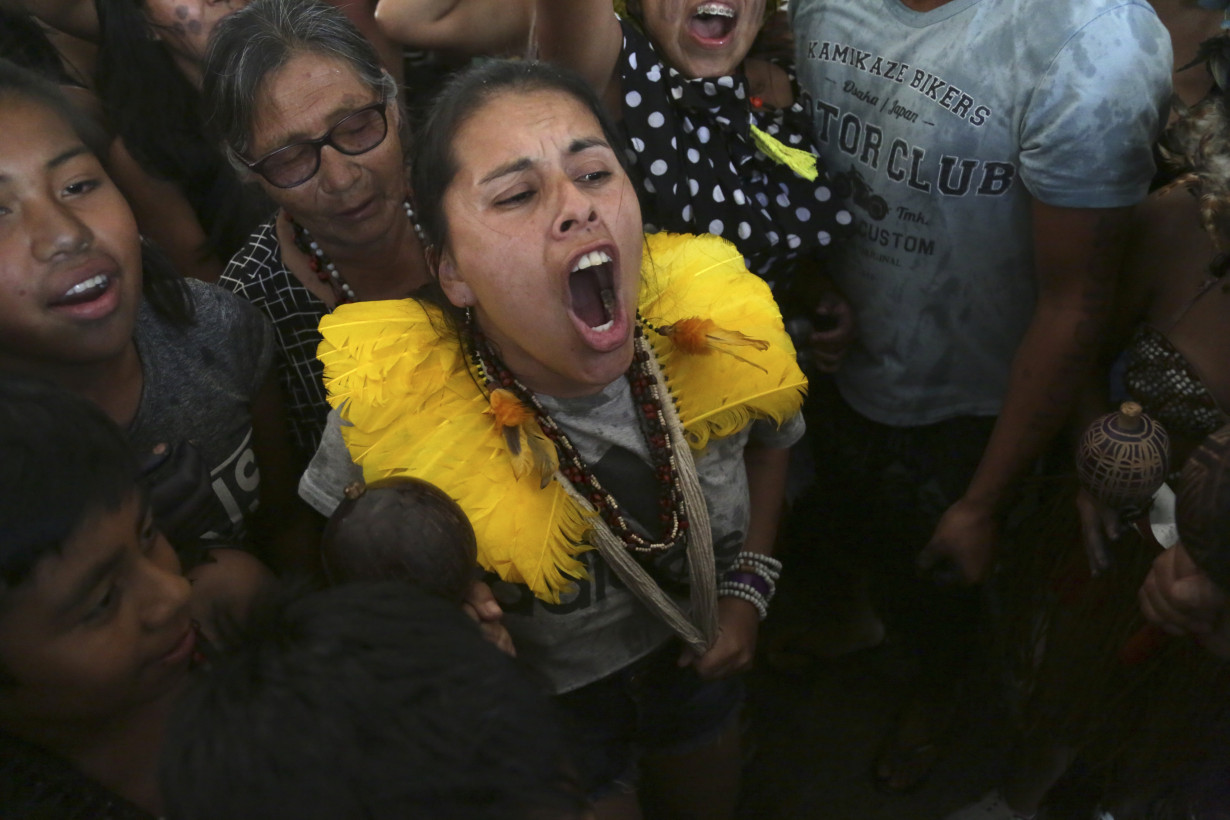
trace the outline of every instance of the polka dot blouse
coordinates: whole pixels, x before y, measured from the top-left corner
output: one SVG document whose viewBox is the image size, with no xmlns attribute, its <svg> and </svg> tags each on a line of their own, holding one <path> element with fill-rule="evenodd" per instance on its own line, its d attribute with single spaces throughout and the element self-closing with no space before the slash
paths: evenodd
<svg viewBox="0 0 1230 820">
<path fill-rule="evenodd" d="M 787 285 L 796 260 L 819 255 L 852 224 L 851 214 L 835 199 L 823 170 L 815 181 L 807 180 L 759 151 L 749 131 L 752 123 L 788 146 L 816 153 L 810 134 L 811 123 L 799 103 L 786 110 L 752 108 L 744 74 L 691 81 L 662 63 L 649 39 L 627 20 L 622 20 L 623 44 L 619 65 L 622 84 L 622 124 L 628 140 L 627 154 L 639 185 L 646 231 L 666 230 L 720 235 L 736 244 L 750 269 L 770 281 L 779 296 Z"/>
</svg>

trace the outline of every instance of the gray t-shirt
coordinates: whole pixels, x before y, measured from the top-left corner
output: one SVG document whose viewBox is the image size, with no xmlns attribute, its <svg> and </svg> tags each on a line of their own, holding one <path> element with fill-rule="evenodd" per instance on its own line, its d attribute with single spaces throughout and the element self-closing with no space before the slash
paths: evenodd
<svg viewBox="0 0 1230 820">
<path fill-rule="evenodd" d="M 497 581 L 492 586 L 505 612 L 505 622 L 516 643 L 519 658 L 544 676 L 557 693 L 566 692 L 609 675 L 664 644 L 671 631 L 637 600 L 592 549 L 581 556 L 591 576 L 562 597 L 559 605 L 543 604 L 523 586 Z M 543 396 L 537 397 L 612 493 L 625 473 L 623 485 L 637 484 L 636 467 L 628 467 L 628 456 L 649 468 L 649 451 L 640 429 L 627 380 L 619 379 L 594 396 L 564 400 Z M 745 541 L 750 505 L 742 454 L 749 441 L 763 447 L 784 448 L 793 445 L 803 434 L 804 422 L 798 413 L 779 428 L 759 420 L 733 436 L 712 440 L 702 452 L 694 453 L 698 476 L 709 514 L 718 571 L 728 568 Z M 340 432 L 340 417 L 333 411 L 317 454 L 300 482 L 300 495 L 324 515 L 330 515 L 339 503 L 346 485 L 362 478 L 361 470 L 351 462 Z M 688 575 L 683 550 L 675 550 L 657 560 L 657 571 L 670 581 L 683 582 Z M 686 595 L 681 588 L 679 602 L 686 606 Z"/>
<path fill-rule="evenodd" d="M 953 0 L 929 12 L 914 12 L 898 0 L 791 0 L 799 80 L 815 124 L 817 141 L 838 195 L 849 196 L 857 230 L 834 267 L 834 276 L 856 310 L 860 337 L 837 376 L 842 395 L 861 413 L 884 424 L 918 426 L 960 415 L 995 415 L 1006 390 L 1012 359 L 1031 318 L 1036 297 L 1030 199 L 1069 209 L 1130 206 L 1144 196 L 1153 172 L 1151 151 L 1170 92 L 1171 50 L 1167 33 L 1145 0 Z"/>
<path fill-rule="evenodd" d="M 190 441 L 202 457 L 213 493 L 198 538 L 218 544 L 243 545 L 246 537 L 245 518 L 258 507 L 260 476 L 253 450 L 251 406 L 259 390 L 270 379 L 274 350 L 273 332 L 267 320 L 250 304 L 219 287 L 189 278 L 188 282 L 197 315 L 194 323 L 182 328 L 172 325 L 143 302 L 137 321 L 135 338 L 145 380 L 137 414 L 127 433 L 140 461 L 158 445 Z"/>
</svg>

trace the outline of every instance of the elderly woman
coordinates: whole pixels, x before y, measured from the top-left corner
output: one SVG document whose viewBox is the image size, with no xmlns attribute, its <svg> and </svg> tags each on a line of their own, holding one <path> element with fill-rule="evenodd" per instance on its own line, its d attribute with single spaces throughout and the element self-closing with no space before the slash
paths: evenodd
<svg viewBox="0 0 1230 820">
<path fill-rule="evenodd" d="M 287 397 L 290 431 L 304 462 L 316 450 L 327 413 L 321 367 L 315 358 L 319 320 L 337 306 L 350 301 L 405 297 L 429 279 L 409 202 L 402 133 L 406 124 L 393 79 L 383 70 L 375 50 L 337 9 L 322 3 L 297 0 L 258 0 L 218 24 L 207 59 L 203 94 L 214 125 L 225 140 L 233 161 L 258 183 L 280 209 L 254 233 L 225 269 L 220 283 L 253 303 L 272 320 L 281 351 L 280 378 Z"/>
<path fill-rule="evenodd" d="M 502 578 L 495 585 L 520 657 L 552 685 L 578 751 L 577 764 L 603 817 L 639 817 L 634 772 L 642 764 L 641 796 L 672 816 L 731 817 L 738 789 L 740 673 L 749 666 L 779 565 L 770 556 L 782 500 L 787 448 L 803 433 L 799 412 L 805 383 L 767 284 L 747 271 L 737 249 L 717 237 L 644 236 L 636 194 L 621 163 L 617 139 L 593 90 L 578 76 L 538 63 L 493 61 L 458 76 L 444 89 L 416 141 L 413 183 L 441 292 L 436 299 L 347 305 L 321 323 L 326 384 L 345 424 L 331 426 L 299 489 L 319 510 L 330 511 L 359 468 L 368 483 L 410 475 L 432 481 L 454 497 L 474 523 L 482 565 Z"/>
</svg>

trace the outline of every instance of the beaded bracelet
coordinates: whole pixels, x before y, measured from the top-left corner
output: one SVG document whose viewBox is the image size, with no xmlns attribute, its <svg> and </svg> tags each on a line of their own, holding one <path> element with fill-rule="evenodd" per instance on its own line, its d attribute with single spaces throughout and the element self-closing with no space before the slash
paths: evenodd
<svg viewBox="0 0 1230 820">
<path fill-rule="evenodd" d="M 767 616 L 768 609 L 767 602 L 763 597 L 753 591 L 749 592 L 724 582 L 719 584 L 717 592 L 720 597 L 735 597 L 750 603 L 756 608 L 760 621 L 763 621 Z"/>
<path fill-rule="evenodd" d="M 779 579 L 782 566 L 781 561 L 769 555 L 748 551 L 741 551 L 735 557 L 734 566 L 744 566 L 774 582 Z"/>
<path fill-rule="evenodd" d="M 744 571 L 730 571 L 723 576 L 723 583 L 735 583 L 753 588 L 756 592 L 765 597 L 766 601 L 771 600 L 776 590 L 776 584 L 764 576 L 754 572 Z"/>
</svg>

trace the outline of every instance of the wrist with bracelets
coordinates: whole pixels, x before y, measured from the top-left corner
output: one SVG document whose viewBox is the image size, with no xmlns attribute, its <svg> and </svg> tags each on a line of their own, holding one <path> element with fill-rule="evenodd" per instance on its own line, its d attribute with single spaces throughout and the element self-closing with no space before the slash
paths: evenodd
<svg viewBox="0 0 1230 820">
<path fill-rule="evenodd" d="M 776 592 L 777 581 L 780 577 L 781 562 L 771 556 L 747 551 L 742 551 L 735 557 L 734 569 L 724 574 L 717 587 L 718 597 L 734 597 L 752 604 L 757 611 L 761 622 L 767 617 L 769 604 Z"/>
</svg>

